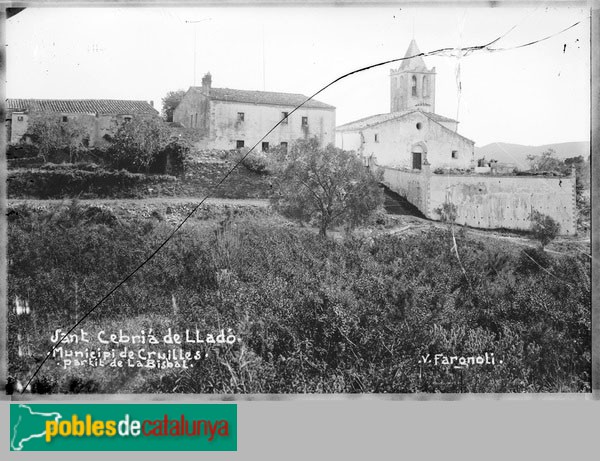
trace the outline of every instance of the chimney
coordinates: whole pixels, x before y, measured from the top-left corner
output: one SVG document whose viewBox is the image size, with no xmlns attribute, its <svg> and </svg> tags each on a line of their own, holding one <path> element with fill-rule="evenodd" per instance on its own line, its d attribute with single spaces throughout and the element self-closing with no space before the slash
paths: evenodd
<svg viewBox="0 0 600 461">
<path fill-rule="evenodd" d="M 150 102 L 149 100 L 149 104 L 152 106 L 150 107 L 154 107 L 154 101 L 152 100 Z"/>
<path fill-rule="evenodd" d="M 204 92 L 208 93 L 210 90 L 212 82 L 212 78 L 210 72 L 207 72 L 202 79 L 202 88 Z"/>
</svg>

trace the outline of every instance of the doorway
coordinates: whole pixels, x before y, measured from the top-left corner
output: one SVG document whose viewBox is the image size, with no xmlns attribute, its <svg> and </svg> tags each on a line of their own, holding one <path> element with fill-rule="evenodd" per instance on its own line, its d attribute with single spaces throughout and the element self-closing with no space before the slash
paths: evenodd
<svg viewBox="0 0 600 461">
<path fill-rule="evenodd" d="M 421 170 L 422 164 L 422 153 L 420 152 L 412 152 L 412 168 L 415 169 Z"/>
<path fill-rule="evenodd" d="M 422 166 L 424 162 L 427 163 L 427 145 L 423 142 L 418 142 L 411 147 L 412 159 L 412 168 L 418 170 L 422 170 Z"/>
</svg>

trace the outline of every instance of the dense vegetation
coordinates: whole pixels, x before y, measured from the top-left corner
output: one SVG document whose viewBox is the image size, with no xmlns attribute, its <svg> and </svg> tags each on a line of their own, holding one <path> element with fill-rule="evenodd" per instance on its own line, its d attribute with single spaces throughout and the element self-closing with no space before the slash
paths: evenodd
<svg viewBox="0 0 600 461">
<path fill-rule="evenodd" d="M 126 170 L 133 173 L 165 173 L 179 176 L 184 173 L 184 164 L 190 150 L 189 142 L 172 131 L 162 120 L 152 117 L 133 117 L 128 121 L 121 123 L 112 135 L 105 134 L 99 146 L 90 147 L 90 132 L 76 117 L 64 122 L 61 116 L 37 114 L 31 117 L 27 132 L 17 144 L 8 145 L 7 158 L 11 160 L 8 166 L 36 165 L 36 157 L 40 158 L 42 163 L 58 163 L 65 162 L 72 164 L 94 162 L 109 170 Z M 32 161 L 23 162 L 24 158 Z"/>
<path fill-rule="evenodd" d="M 62 164 L 47 163 L 34 168 L 17 168 L 8 170 L 8 199 L 56 199 L 76 197 L 83 199 L 104 198 L 137 198 L 161 196 L 168 197 L 204 197 L 223 177 L 231 167 L 231 163 L 219 162 L 194 163 L 186 164 L 186 174 L 181 177 L 158 174 L 131 173 L 125 170 L 110 170 L 94 163 Z M 271 177 L 251 172 L 246 167 L 241 166 L 232 173 L 221 187 L 213 191 L 213 197 L 250 199 L 255 198 L 268 198 L 272 192 Z"/>
<path fill-rule="evenodd" d="M 133 332 L 152 326 L 155 330 L 197 328 L 208 332 L 230 327 L 242 340 L 232 345 L 215 346 L 190 370 L 92 369 L 65 371 L 49 361 L 33 383 L 35 392 L 146 392 L 249 393 L 372 392 L 582 392 L 590 390 L 591 359 L 590 262 L 586 255 L 554 256 L 540 250 L 526 250 L 506 245 L 500 250 L 488 247 L 462 231 L 456 234 L 457 250 L 449 230 L 433 229 L 420 234 L 386 235 L 367 239 L 348 236 L 339 240 L 323 239 L 311 231 L 242 217 L 216 222 L 193 220 L 146 266 L 84 322 L 85 327 L 121 328 Z M 52 331 L 72 324 L 157 245 L 171 229 L 159 219 L 125 221 L 107 209 L 74 205 L 42 211 L 23 206 L 9 210 L 9 334 L 22 340 L 9 342 L 9 374 L 24 381 L 48 350 Z M 470 356 L 493 352 L 497 363 L 460 369 L 422 362 L 422 356 L 440 354 Z M 18 316 L 16 304 L 27 301 L 32 313 Z"/>
<path fill-rule="evenodd" d="M 85 198 L 93 198 L 116 197 L 129 198 L 142 197 L 148 194 L 148 189 L 156 188 L 165 184 L 173 184 L 176 180 L 175 176 L 163 175 L 148 175 L 133 173 L 123 170 L 117 171 L 105 170 L 94 165 L 81 166 L 45 164 L 41 169 L 14 170 L 8 171 L 8 198 L 28 198 L 51 199 L 76 197 Z"/>
</svg>

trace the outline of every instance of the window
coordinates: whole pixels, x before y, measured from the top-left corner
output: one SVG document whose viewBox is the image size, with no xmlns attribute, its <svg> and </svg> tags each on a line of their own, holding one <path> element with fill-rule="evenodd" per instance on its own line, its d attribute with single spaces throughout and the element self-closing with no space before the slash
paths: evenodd
<svg viewBox="0 0 600 461">
<path fill-rule="evenodd" d="M 377 133 L 375 133 L 374 136 L 374 141 L 375 143 L 379 143 L 379 137 Z"/>
<path fill-rule="evenodd" d="M 19 121 L 23 121 L 24 120 L 23 116 L 18 116 L 17 119 Z"/>
<path fill-rule="evenodd" d="M 416 76 L 413 75 L 412 78 L 412 96 L 418 96 L 417 91 L 417 80 Z"/>
<path fill-rule="evenodd" d="M 193 127 L 193 116 L 194 115 L 190 114 L 190 128 Z"/>
<path fill-rule="evenodd" d="M 289 113 L 287 112 L 282 112 L 282 124 L 287 124 L 288 122 L 288 117 Z"/>
<path fill-rule="evenodd" d="M 423 97 L 428 97 L 429 95 L 429 81 L 427 77 L 428 76 L 423 76 L 422 83 L 422 91 Z"/>
<path fill-rule="evenodd" d="M 194 126 L 197 127 L 198 125 L 198 114 L 196 113 L 195 115 Z"/>
<path fill-rule="evenodd" d="M 126 123 L 131 121 L 132 119 L 132 117 L 130 116 L 124 116 L 123 119 L 125 123 L 126 121 Z"/>
<path fill-rule="evenodd" d="M 238 122 L 243 122 L 245 119 L 245 113 L 243 112 L 238 112 L 237 114 L 237 118 Z"/>
<path fill-rule="evenodd" d="M 453 150 L 451 155 L 453 159 L 458 159 L 458 151 L 454 150 Z"/>
<path fill-rule="evenodd" d="M 307 127 L 308 125 L 308 117 L 302 117 L 302 127 Z"/>
<path fill-rule="evenodd" d="M 68 117 L 66 116 L 62 116 L 62 122 L 66 122 L 68 121 Z"/>
<path fill-rule="evenodd" d="M 244 140 L 237 140 L 236 143 L 236 148 L 239 149 L 244 147 Z"/>
<path fill-rule="evenodd" d="M 262 150 L 263 152 L 267 152 L 269 148 L 269 143 L 267 142 L 262 142 Z"/>
<path fill-rule="evenodd" d="M 422 124 L 423 123 L 419 122 L 416 124 L 416 128 L 419 130 L 423 129 L 422 128 Z"/>
<path fill-rule="evenodd" d="M 280 144 L 281 148 L 284 148 L 282 149 L 287 150 L 288 146 L 288 142 L 281 142 Z"/>
</svg>

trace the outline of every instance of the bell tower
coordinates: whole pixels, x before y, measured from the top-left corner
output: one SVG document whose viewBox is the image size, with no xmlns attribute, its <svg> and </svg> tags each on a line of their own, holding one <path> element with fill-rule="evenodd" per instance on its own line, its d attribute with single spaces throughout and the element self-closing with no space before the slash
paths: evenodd
<svg viewBox="0 0 600 461">
<path fill-rule="evenodd" d="M 412 56 L 417 56 L 417 57 L 401 61 L 400 68 L 390 70 L 390 80 L 391 112 L 398 112 L 413 109 L 418 109 L 428 112 L 435 112 L 435 67 L 428 70 L 422 57 L 417 55 L 421 53 L 414 39 L 412 39 L 404 58 Z"/>
</svg>

